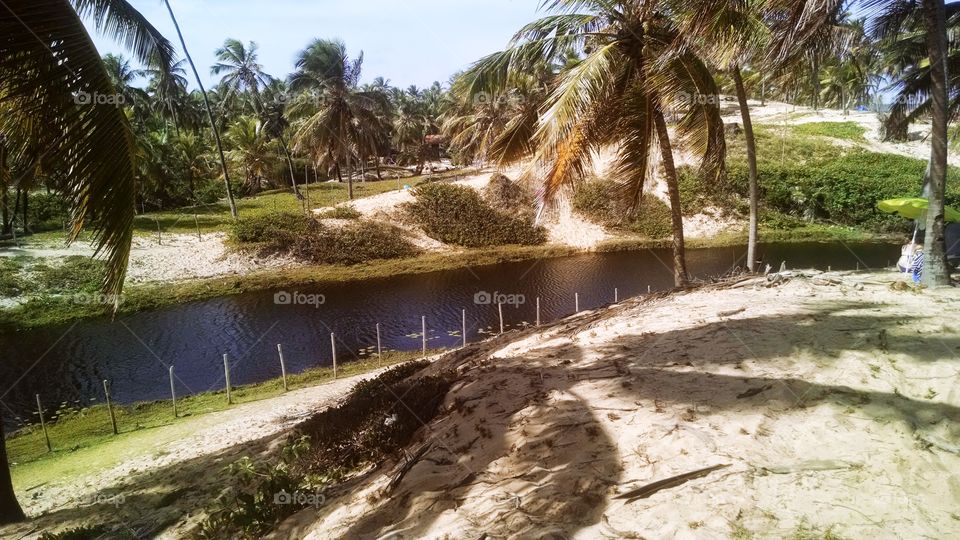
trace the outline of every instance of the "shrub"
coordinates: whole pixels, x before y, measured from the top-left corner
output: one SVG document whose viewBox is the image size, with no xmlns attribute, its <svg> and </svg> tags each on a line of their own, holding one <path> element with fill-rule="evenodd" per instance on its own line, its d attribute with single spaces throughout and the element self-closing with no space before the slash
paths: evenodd
<svg viewBox="0 0 960 540">
<path fill-rule="evenodd" d="M 524 187 L 517 182 L 511 180 L 503 174 L 496 173 L 491 176 L 488 184 L 483 191 L 483 197 L 489 204 L 495 208 L 507 208 L 523 212 L 532 212 L 533 198 Z"/>
<path fill-rule="evenodd" d="M 420 250 L 405 238 L 404 231 L 394 226 L 370 222 L 359 222 L 340 228 L 329 228 L 317 224 L 313 226 L 311 232 L 298 238 L 294 243 L 291 252 L 295 256 L 300 259 L 322 264 L 333 264 L 352 265 L 378 259 L 392 259 L 410 257 L 418 254 Z"/>
<path fill-rule="evenodd" d="M 271 213 L 248 218 L 234 225 L 232 237 L 238 244 L 266 253 L 288 253 L 300 259 L 320 264 L 356 264 L 376 259 L 388 259 L 408 257 L 419 253 L 418 249 L 406 239 L 402 230 L 393 226 L 369 222 L 356 222 L 340 228 L 328 227 L 313 218 L 291 213 Z"/>
<path fill-rule="evenodd" d="M 82 292 L 90 292 L 99 290 L 105 275 L 105 262 L 85 256 L 74 255 L 67 257 L 53 267 L 43 263 L 36 264 L 32 269 L 37 283 L 43 288 L 55 293 Z"/>
<path fill-rule="evenodd" d="M 63 223 L 70 220 L 67 202 L 63 197 L 55 193 L 33 192 L 29 197 L 27 211 L 28 229 L 33 232 L 37 232 L 63 229 Z"/>
<path fill-rule="evenodd" d="M 314 221 L 300 214 L 284 212 L 278 213 L 267 213 L 244 218 L 233 224 L 232 235 L 233 240 L 242 245 L 252 245 L 264 251 L 280 252 L 290 249 L 299 238 L 308 234 L 316 225 Z"/>
<path fill-rule="evenodd" d="M 867 129 L 855 122 L 849 121 L 847 122 L 816 122 L 800 124 L 792 126 L 792 130 L 794 134 L 802 136 L 822 136 L 857 142 L 866 142 L 865 135 Z"/>
<path fill-rule="evenodd" d="M 480 247 L 510 244 L 537 245 L 546 242 L 546 232 L 540 227 L 534 226 L 528 218 L 518 218 L 495 210 L 474 190 L 464 186 L 437 183 L 418 186 L 413 193 L 416 201 L 405 205 L 404 209 L 411 219 L 422 226 L 428 236 L 445 243 L 469 247 Z"/>
<path fill-rule="evenodd" d="M 324 212 L 321 217 L 325 219 L 333 219 L 352 220 L 361 218 L 362 214 L 351 206 L 347 205 L 343 206 L 337 206 Z"/>
<path fill-rule="evenodd" d="M 16 260 L 4 257 L 0 257 L 0 297 L 15 297 L 20 295 L 25 287 L 25 283 L 20 274 L 21 266 Z"/>
<path fill-rule="evenodd" d="M 652 194 L 644 195 L 638 207 L 631 213 L 628 205 L 618 193 L 619 187 L 615 182 L 608 180 L 593 180 L 584 183 L 576 190 L 573 201 L 573 209 L 591 220 L 610 228 L 638 233 L 650 238 L 662 238 L 672 235 L 672 222 L 670 209 L 668 205 Z"/>
</svg>

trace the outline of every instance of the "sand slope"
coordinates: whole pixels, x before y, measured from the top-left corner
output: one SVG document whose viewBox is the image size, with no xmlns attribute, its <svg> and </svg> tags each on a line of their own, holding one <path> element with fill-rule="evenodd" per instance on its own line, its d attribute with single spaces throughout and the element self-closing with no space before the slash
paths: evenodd
<svg viewBox="0 0 960 540">
<path fill-rule="evenodd" d="M 960 391 L 957 384 L 960 371 L 960 291 L 904 293 L 890 289 L 892 274 L 833 274 L 794 278 L 772 289 L 762 277 L 729 288 L 655 297 L 572 319 L 548 330 L 461 360 L 462 377 L 445 399 L 445 412 L 422 429 L 410 453 L 424 444 L 432 445 L 391 495 L 384 489 L 395 469 L 392 463 L 330 495 L 324 509 L 303 511 L 280 527 L 273 537 L 342 538 L 640 538 L 789 537 L 801 530 L 827 531 L 853 538 L 941 538 L 960 534 L 960 455 Z M 729 467 L 631 502 L 616 497 L 651 482 L 721 463 Z"/>
</svg>

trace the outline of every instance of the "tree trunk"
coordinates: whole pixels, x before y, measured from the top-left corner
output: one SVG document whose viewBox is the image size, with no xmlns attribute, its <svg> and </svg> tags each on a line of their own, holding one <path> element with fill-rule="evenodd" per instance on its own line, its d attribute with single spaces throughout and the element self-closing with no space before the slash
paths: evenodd
<svg viewBox="0 0 960 540">
<path fill-rule="evenodd" d="M 219 156 L 221 167 L 225 182 L 226 192 L 231 213 L 232 218 L 237 220 L 238 216 L 237 207 L 234 198 L 221 140 L 207 95 L 190 54 L 188 51 L 181 31 L 168 0 L 164 0 L 167 9 L 179 38 L 187 60 L 192 70 L 201 93 L 205 106 L 207 114 L 215 140 Z"/>
<path fill-rule="evenodd" d="M 348 187 L 348 199 L 352 201 L 354 197 L 353 186 L 353 180 L 351 160 L 351 156 L 347 152 L 346 159 L 346 172 Z"/>
<path fill-rule="evenodd" d="M 950 280 L 945 251 L 945 213 L 944 204 L 947 168 L 947 145 L 949 113 L 948 108 L 948 96 L 947 39 L 944 0 L 924 0 L 924 9 L 927 26 L 927 44 L 931 61 L 932 99 L 932 150 L 930 166 L 929 205 L 928 209 L 924 251 L 924 266 L 922 274 L 922 282 L 929 287 L 941 287 L 950 285 Z"/>
<path fill-rule="evenodd" d="M 0 194 L 0 206 L 2 206 L 2 234 L 10 234 L 11 230 L 11 218 L 9 210 L 9 190 L 8 179 L 10 176 L 7 167 L 7 158 L 6 149 L 1 138 L 0 138 L 0 190 L 3 190 Z"/>
<path fill-rule="evenodd" d="M 290 174 L 291 184 L 293 192 L 296 197 L 300 195 L 297 185 L 295 177 L 295 171 L 290 153 L 289 153 L 287 145 L 282 135 L 277 138 L 278 139 L 284 152 Z"/>
<path fill-rule="evenodd" d="M 23 225 L 24 235 L 28 234 L 29 225 L 28 220 L 28 201 L 29 189 L 25 189 L 23 193 L 22 218 Z"/>
<path fill-rule="evenodd" d="M 732 71 L 738 98 L 746 143 L 746 148 L 749 171 L 749 201 L 750 205 L 747 259 L 747 267 L 750 272 L 756 272 L 756 250 L 758 238 L 758 180 L 756 142 L 746 93 L 739 65 L 734 65 Z"/>
<path fill-rule="evenodd" d="M 5 438 L 3 430 L 3 426 L 2 411 L 0 411 L 0 525 L 24 521 L 26 518 L 16 498 L 16 495 L 12 483 L 5 443 Z"/>
<path fill-rule="evenodd" d="M 813 108 L 815 111 L 819 111 L 820 101 L 819 103 L 821 89 L 819 77 L 819 60 L 815 57 L 811 60 L 812 66 L 813 100 Z"/>
<path fill-rule="evenodd" d="M 376 175 L 378 180 L 383 180 L 382 176 L 381 175 L 381 167 L 379 153 L 375 154 L 375 163 Z"/>
<path fill-rule="evenodd" d="M 653 111 L 662 158 L 664 174 L 668 189 L 670 202 L 673 234 L 673 255 L 675 287 L 685 287 L 688 283 L 688 275 L 686 265 L 682 213 L 678 181 L 669 134 L 662 111 L 658 109 Z"/>
</svg>

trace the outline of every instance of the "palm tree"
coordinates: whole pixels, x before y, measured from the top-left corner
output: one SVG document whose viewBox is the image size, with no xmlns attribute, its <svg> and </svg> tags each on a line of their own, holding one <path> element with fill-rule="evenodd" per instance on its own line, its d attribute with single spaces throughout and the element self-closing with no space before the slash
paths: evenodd
<svg viewBox="0 0 960 540">
<path fill-rule="evenodd" d="M 252 41 L 246 46 L 239 40 L 228 38 L 221 47 L 215 51 L 219 63 L 211 67 L 211 75 L 222 75 L 221 85 L 236 94 L 249 93 L 253 110 L 263 122 L 267 113 L 261 94 L 261 89 L 269 86 L 273 81 L 273 77 L 264 72 L 262 67 L 258 62 L 257 51 L 258 45 Z M 294 165 L 281 129 L 273 129 L 269 133 L 278 139 L 286 158 L 293 192 L 298 195 L 295 175 Z M 279 125 L 276 121 L 270 125 L 275 128 Z M 272 113 L 276 113 L 277 109 L 273 106 Z"/>
<path fill-rule="evenodd" d="M 747 267 L 750 272 L 756 271 L 759 216 L 759 196 L 756 140 L 754 132 L 742 67 L 745 62 L 760 62 L 758 51 L 762 51 L 769 38 L 769 30 L 765 23 L 761 4 L 734 0 L 716 0 L 689 4 L 683 3 L 680 11 L 683 24 L 683 35 L 696 36 L 703 40 L 702 52 L 722 69 L 730 72 L 734 81 L 744 132 L 749 175 L 749 215 Z"/>
<path fill-rule="evenodd" d="M 947 171 L 947 143 L 949 115 L 948 72 L 948 43 L 944 0 L 923 0 L 922 10 L 927 24 L 927 41 L 931 70 L 932 117 L 933 121 L 931 137 L 932 141 L 929 181 L 929 202 L 924 252 L 923 283 L 931 287 L 942 287 L 951 285 L 945 250 L 945 207 L 944 203 Z"/>
<path fill-rule="evenodd" d="M 230 183 L 229 175 L 221 140 L 207 96 L 195 65 L 186 46 L 184 38 L 169 2 L 169 0 L 163 0 L 173 23 L 185 55 L 188 62 L 193 72 L 202 96 L 216 144 L 220 160 L 229 205 L 232 218 L 237 220 L 238 214 Z"/>
<path fill-rule="evenodd" d="M 43 159 L 54 160 L 66 165 L 64 190 L 74 217 L 70 238 L 74 240 L 84 228 L 92 229 L 99 251 L 105 252 L 107 261 L 104 289 L 119 298 L 128 261 L 134 215 L 135 189 L 135 145 L 132 131 L 122 108 L 114 105 L 94 105 L 88 97 L 115 95 L 116 91 L 102 60 L 81 20 L 88 17 L 98 30 L 126 44 L 138 61 L 145 63 L 153 60 L 166 67 L 173 63 L 173 48 L 153 26 L 125 0 L 76 0 L 56 2 L 37 2 L 33 0 L 6 0 L 3 4 L 4 16 L 0 18 L 0 99 L 4 104 L 0 122 L 0 140 L 7 141 L 6 153 L 21 163 L 35 163 Z M 25 518 L 14 495 L 4 448 L 0 456 L 0 525 Z M 0 433 L 0 450 L 5 447 Z"/>
<path fill-rule="evenodd" d="M 387 105 L 382 92 L 361 90 L 358 86 L 363 60 L 362 51 L 356 59 L 350 60 L 343 41 L 316 39 L 300 52 L 296 61 L 296 70 L 290 77 L 289 84 L 292 91 L 304 93 L 294 107 L 294 112 L 305 116 L 295 135 L 295 148 L 310 151 L 317 162 L 327 157 L 340 171 L 341 165 L 345 169 L 348 185 L 348 197 L 353 200 L 353 162 L 372 146 L 369 142 L 379 123 L 378 112 Z"/>
<path fill-rule="evenodd" d="M 271 169 L 274 154 L 258 120 L 251 117 L 241 117 L 226 131 L 225 138 L 231 148 L 227 153 L 229 160 L 243 170 L 246 184 L 253 193 L 257 193 L 262 187 L 262 181 Z"/>
<path fill-rule="evenodd" d="M 682 217 L 677 176 L 673 158 L 673 140 L 702 157 L 702 172 L 714 178 L 723 173 L 725 145 L 718 104 L 713 100 L 684 100 L 683 95 L 716 96 L 718 90 L 708 68 L 690 47 L 684 47 L 679 28 L 660 2 L 609 2 L 605 0 L 553 0 L 546 7 L 556 13 L 527 25 L 515 36 L 508 50 L 485 57 L 471 68 L 475 91 L 500 89 L 511 77 L 568 56 L 571 50 L 583 58 L 563 73 L 546 103 L 533 139 L 534 159 L 524 176 L 541 181 L 541 207 L 555 198 L 563 187 L 581 181 L 590 165 L 592 152 L 612 145 L 618 149 L 612 175 L 622 184 L 622 194 L 634 209 L 638 206 L 646 183 L 657 163 L 657 152 L 669 194 L 673 219 L 674 276 L 677 287 L 687 284 Z M 664 114 L 674 108 L 681 115 L 674 134 L 670 134 Z"/>
</svg>

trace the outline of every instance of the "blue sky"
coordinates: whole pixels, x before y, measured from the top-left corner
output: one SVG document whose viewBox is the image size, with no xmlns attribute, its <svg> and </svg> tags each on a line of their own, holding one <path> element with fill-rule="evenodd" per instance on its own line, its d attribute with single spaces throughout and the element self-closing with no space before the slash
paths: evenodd
<svg viewBox="0 0 960 540">
<path fill-rule="evenodd" d="M 516 30 L 537 17 L 538 0 L 259 0 L 170 0 L 205 85 L 215 82 L 208 69 L 215 62 L 214 51 L 227 37 L 258 42 L 260 62 L 271 75 L 284 77 L 292 71 L 295 56 L 312 38 L 341 38 L 347 45 L 352 57 L 364 51 L 364 83 L 382 75 L 396 86 L 427 86 L 436 80 L 445 83 L 453 73 L 486 54 L 502 49 Z M 161 0 L 130 0 L 164 35 L 179 47 L 175 31 Z M 125 52 L 122 47 L 93 33 L 100 54 Z"/>
</svg>

